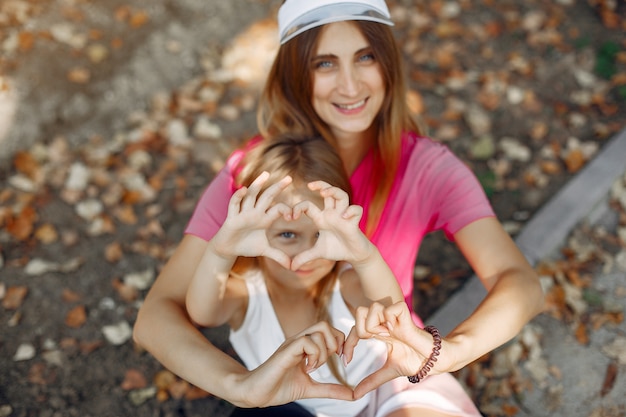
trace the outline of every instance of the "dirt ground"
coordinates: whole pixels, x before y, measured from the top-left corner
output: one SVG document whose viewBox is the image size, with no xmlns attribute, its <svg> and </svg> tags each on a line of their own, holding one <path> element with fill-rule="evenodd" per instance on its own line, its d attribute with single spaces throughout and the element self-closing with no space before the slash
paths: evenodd
<svg viewBox="0 0 626 417">
<path fill-rule="evenodd" d="M 4 142 L 0 181 L 0 416 L 226 416 L 232 406 L 182 382 L 131 342 L 130 332 L 143 296 L 181 236 L 197 198 L 230 151 L 254 133 L 254 113 L 260 76 L 245 71 L 263 69 L 272 55 L 274 27 L 269 17 L 276 1 L 238 1 L 233 9 L 214 5 L 186 7 L 166 1 L 148 5 L 141 1 L 113 2 L 59 1 L 59 8 L 49 12 L 40 1 L 12 0 L 0 4 L 0 101 L 13 94 L 23 99 L 15 127 L 11 126 Z M 602 147 L 606 139 L 623 128 L 626 111 L 626 45 L 622 10 L 601 1 L 399 1 L 389 1 L 396 23 L 395 30 L 406 59 L 411 89 L 409 100 L 413 112 L 424 120 L 431 136 L 447 144 L 478 175 L 500 219 L 513 234 Z M 415 310 L 426 318 L 472 274 L 452 244 L 435 234 L 425 239 L 416 268 Z M 208 36 L 206 26 L 218 22 L 222 11 L 230 25 L 216 37 Z M 206 336 L 231 353 L 223 329 L 213 329 Z M 212 7 L 209 21 L 201 25 L 203 7 Z"/>
</svg>

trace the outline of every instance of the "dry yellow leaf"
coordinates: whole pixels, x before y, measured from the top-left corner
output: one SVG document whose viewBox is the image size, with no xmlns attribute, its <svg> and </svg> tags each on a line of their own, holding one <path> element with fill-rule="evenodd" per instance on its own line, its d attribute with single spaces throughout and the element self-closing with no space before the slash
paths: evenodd
<svg viewBox="0 0 626 417">
<path fill-rule="evenodd" d="M 56 242 L 58 239 L 58 234 L 55 227 L 51 223 L 47 223 L 39 227 L 35 232 L 35 236 L 37 240 L 44 244 L 48 244 Z"/>
<path fill-rule="evenodd" d="M 67 77 L 69 81 L 79 84 L 84 84 L 90 81 L 91 75 L 90 71 L 85 68 L 77 67 L 72 69 L 67 73 Z"/>
<path fill-rule="evenodd" d="M 68 327 L 77 328 L 81 327 L 85 323 L 87 318 L 85 306 L 79 305 L 70 310 L 66 316 L 65 323 Z"/>
<path fill-rule="evenodd" d="M 9 310 L 15 310 L 19 308 L 22 304 L 25 298 L 28 293 L 28 287 L 24 286 L 14 286 L 8 288 L 4 297 L 2 301 L 2 305 L 4 309 Z"/>
</svg>

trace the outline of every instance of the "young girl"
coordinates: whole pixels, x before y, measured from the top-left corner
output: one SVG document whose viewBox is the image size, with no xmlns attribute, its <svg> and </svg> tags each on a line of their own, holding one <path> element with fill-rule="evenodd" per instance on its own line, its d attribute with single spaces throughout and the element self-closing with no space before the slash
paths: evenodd
<svg viewBox="0 0 626 417">
<path fill-rule="evenodd" d="M 244 162 L 237 178 L 241 187 L 231 197 L 225 222 L 209 243 L 188 288 L 186 300 L 189 315 L 198 325 L 217 326 L 228 323 L 231 329 L 230 340 L 235 350 L 250 371 L 261 367 L 277 353 L 286 361 L 280 372 L 290 372 L 292 389 L 299 390 L 306 384 L 328 384 L 341 399 L 353 400 L 352 388 L 383 365 L 386 357 L 387 345 L 373 338 L 359 342 L 356 350 L 350 348 L 350 363 L 341 360 L 344 341 L 355 323 L 354 315 L 357 307 L 375 305 L 390 306 L 404 299 L 396 279 L 376 248 L 359 228 L 362 210 L 360 206 L 349 205 L 349 182 L 338 156 L 327 142 L 320 138 L 303 139 L 286 138 L 256 147 Z M 431 406 L 422 386 L 411 385 L 403 378 L 400 384 L 387 384 L 355 401 L 320 398 L 301 400 L 297 402 L 316 415 L 334 416 L 387 415 L 374 413 L 382 407 L 390 412 L 399 408 L 416 411 Z M 448 407 L 461 415 L 479 415 L 471 403 L 456 392 Z M 266 395 L 265 399 L 251 399 L 251 403 L 273 404 L 273 399 L 260 389 L 249 396 Z M 395 395 L 401 391 L 413 391 L 414 395 Z"/>
</svg>

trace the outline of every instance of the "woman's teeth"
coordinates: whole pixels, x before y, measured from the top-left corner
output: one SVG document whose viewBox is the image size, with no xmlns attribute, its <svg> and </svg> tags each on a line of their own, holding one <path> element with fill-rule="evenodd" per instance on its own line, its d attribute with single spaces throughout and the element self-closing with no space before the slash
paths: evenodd
<svg viewBox="0 0 626 417">
<path fill-rule="evenodd" d="M 342 109 L 349 110 L 355 109 L 365 104 L 365 99 L 353 104 L 347 105 L 338 104 L 337 106 Z"/>
</svg>

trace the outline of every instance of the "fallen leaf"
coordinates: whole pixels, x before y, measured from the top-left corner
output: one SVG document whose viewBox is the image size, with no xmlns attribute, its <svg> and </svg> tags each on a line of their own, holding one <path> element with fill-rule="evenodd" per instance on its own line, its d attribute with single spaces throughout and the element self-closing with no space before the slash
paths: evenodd
<svg viewBox="0 0 626 417">
<path fill-rule="evenodd" d="M 185 394 L 185 399 L 189 401 L 198 400 L 196 399 L 206 398 L 211 396 L 211 394 L 195 386 L 191 385 Z"/>
<path fill-rule="evenodd" d="M 68 327 L 77 328 L 81 327 L 86 321 L 87 317 L 86 310 L 84 305 L 79 305 L 70 310 L 66 316 L 65 323 Z"/>
<path fill-rule="evenodd" d="M 589 342 L 589 336 L 587 327 L 583 322 L 579 323 L 578 324 L 575 331 L 575 336 L 578 342 L 583 345 L 587 345 Z"/>
<path fill-rule="evenodd" d="M 144 11 L 137 11 L 132 14 L 129 22 L 131 27 L 136 28 L 143 26 L 148 23 L 149 19 L 149 15 Z"/>
<path fill-rule="evenodd" d="M 14 286 L 8 288 L 2 303 L 3 308 L 7 310 L 15 310 L 19 308 L 22 304 L 29 290 L 27 286 Z"/>
<path fill-rule="evenodd" d="M 47 367 L 45 363 L 40 362 L 32 365 L 28 372 L 27 378 L 28 382 L 38 385 L 49 385 L 53 383 L 56 379 L 57 373 Z"/>
<path fill-rule="evenodd" d="M 129 390 L 141 389 L 147 387 L 147 381 L 144 375 L 139 370 L 135 369 L 130 369 L 126 371 L 124 379 L 120 386 L 124 390 L 128 391 Z"/>
<path fill-rule="evenodd" d="M 30 50 L 33 48 L 35 41 L 35 35 L 31 32 L 27 31 L 23 31 L 18 34 L 18 43 L 20 51 L 25 52 Z"/>
<path fill-rule="evenodd" d="M 119 279 L 117 278 L 113 280 L 112 285 L 117 292 L 121 299 L 127 302 L 131 302 L 137 299 L 139 295 L 137 289 L 131 286 L 125 284 Z"/>
<path fill-rule="evenodd" d="M 85 84 L 90 81 L 91 75 L 90 71 L 88 69 L 84 68 L 77 67 L 70 70 L 67 74 L 67 79 L 74 83 L 81 84 Z"/>
<path fill-rule="evenodd" d="M 600 392 L 600 396 L 603 397 L 607 395 L 613 388 L 618 374 L 618 367 L 616 363 L 610 362 L 607 367 L 604 380 Z"/>
<path fill-rule="evenodd" d="M 99 340 L 94 340 L 96 341 L 81 341 L 78 345 L 78 347 L 80 351 L 83 355 L 86 355 L 91 353 L 96 350 L 102 346 L 103 346 L 103 341 Z"/>
<path fill-rule="evenodd" d="M 564 160 L 565 164 L 569 173 L 574 173 L 578 172 L 584 165 L 585 161 L 584 155 L 581 149 L 577 148 L 570 151 L 566 156 Z"/>
<path fill-rule="evenodd" d="M 100 63 L 108 57 L 109 53 L 108 49 L 104 45 L 100 44 L 92 44 L 87 49 L 87 54 L 89 57 L 90 61 L 96 64 Z"/>
<path fill-rule="evenodd" d="M 190 387 L 190 385 L 186 380 L 178 379 L 169 385 L 168 392 L 171 397 L 175 399 L 180 399 L 186 396 L 186 394 Z"/>
<path fill-rule="evenodd" d="M 81 295 L 74 291 L 67 288 L 64 288 L 62 292 L 62 300 L 66 303 L 74 303 L 79 301 L 82 297 Z"/>
<path fill-rule="evenodd" d="M 47 223 L 37 228 L 34 235 L 37 240 L 44 244 L 48 244 L 56 242 L 58 239 L 58 234 L 54 226 L 54 225 Z"/>
<path fill-rule="evenodd" d="M 120 49 L 123 45 L 124 43 L 122 39 L 118 37 L 116 37 L 111 40 L 111 47 L 114 49 Z"/>
<path fill-rule="evenodd" d="M 15 238 L 20 241 L 28 238 L 33 233 L 34 225 L 38 217 L 36 211 L 30 206 L 25 206 L 18 215 L 7 219 L 6 230 Z"/>
<path fill-rule="evenodd" d="M 35 158 L 30 152 L 26 151 L 18 151 L 13 158 L 13 164 L 16 170 L 24 174 L 32 179 L 36 177 L 36 173 L 40 170 L 39 164 Z"/>
<path fill-rule="evenodd" d="M 519 407 L 517 407 L 513 405 L 505 404 L 502 408 L 505 416 L 510 417 L 514 416 L 519 413 Z"/>
<path fill-rule="evenodd" d="M 121 244 L 118 242 L 112 242 L 106 246 L 105 251 L 105 259 L 111 263 L 115 263 L 121 260 L 123 256 L 123 252 Z"/>
<path fill-rule="evenodd" d="M 161 370 L 155 375 L 154 379 L 154 383 L 157 388 L 165 390 L 169 389 L 169 386 L 175 382 L 176 376 L 171 372 L 167 370 Z"/>
<path fill-rule="evenodd" d="M 119 21 L 125 21 L 129 18 L 131 14 L 131 10 L 130 6 L 126 5 L 124 5 L 117 8 L 114 13 L 115 19 Z"/>
</svg>

